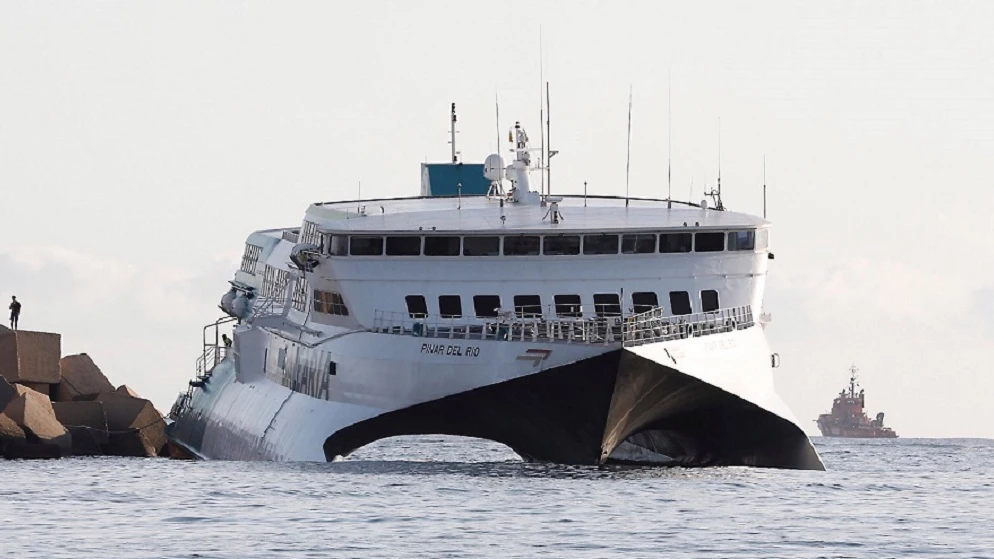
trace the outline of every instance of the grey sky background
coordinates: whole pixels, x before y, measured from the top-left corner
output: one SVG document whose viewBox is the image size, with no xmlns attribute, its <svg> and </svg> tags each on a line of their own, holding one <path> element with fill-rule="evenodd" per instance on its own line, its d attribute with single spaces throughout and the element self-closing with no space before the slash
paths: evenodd
<svg viewBox="0 0 994 559">
<path fill-rule="evenodd" d="M 634 88 L 631 195 L 665 197 L 669 82 L 672 100 L 673 195 L 698 201 L 717 176 L 720 117 L 722 187 L 730 209 L 762 213 L 762 163 L 765 154 L 775 255 L 766 298 L 771 345 L 783 358 L 776 375 L 779 392 L 809 431 L 847 379 L 849 364 L 860 366 L 869 414 L 882 410 L 901 436 L 994 436 L 992 351 L 994 347 L 994 170 L 994 33 L 994 4 L 985 2 L 505 2 L 130 2 L 0 1 L 0 300 L 16 294 L 24 305 L 21 327 L 63 333 L 63 354 L 87 351 L 117 385 L 126 382 L 165 411 L 192 375 L 203 325 L 218 317 L 217 303 L 239 261 L 245 237 L 254 229 L 299 225 L 308 202 L 356 197 L 358 180 L 364 197 L 415 195 L 419 189 L 419 162 L 447 159 L 448 103 L 457 102 L 460 150 L 467 161 L 480 161 L 496 147 L 494 96 L 499 95 L 502 137 L 517 118 L 538 138 L 539 26 L 543 37 L 544 78 L 551 83 L 555 191 L 623 194 L 628 90 Z"/>
</svg>

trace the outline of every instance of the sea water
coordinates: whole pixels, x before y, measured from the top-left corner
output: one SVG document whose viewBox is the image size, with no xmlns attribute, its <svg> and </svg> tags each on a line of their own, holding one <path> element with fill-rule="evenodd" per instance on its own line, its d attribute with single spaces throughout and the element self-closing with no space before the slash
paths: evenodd
<svg viewBox="0 0 994 559">
<path fill-rule="evenodd" d="M 156 557 L 183 558 L 434 557 L 780 557 L 803 558 L 838 557 L 994 557 L 994 441 L 962 439 L 844 440 L 814 438 L 828 472 L 741 468 L 576 467 L 523 463 L 506 447 L 485 441 L 438 436 L 394 438 L 366 447 L 339 463 L 313 464 L 178 461 L 163 459 L 81 458 L 52 461 L 0 461 L 0 558 Z"/>
</svg>

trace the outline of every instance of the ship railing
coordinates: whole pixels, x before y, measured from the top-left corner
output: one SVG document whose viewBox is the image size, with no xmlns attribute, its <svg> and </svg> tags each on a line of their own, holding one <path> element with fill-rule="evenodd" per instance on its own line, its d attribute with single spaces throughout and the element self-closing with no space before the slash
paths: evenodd
<svg viewBox="0 0 994 559">
<path fill-rule="evenodd" d="M 186 393 L 180 396 L 170 410 L 170 417 L 176 418 L 187 410 L 191 404 L 194 388 L 204 385 L 209 379 L 215 367 L 228 356 L 231 349 L 223 340 L 221 336 L 221 326 L 235 321 L 235 317 L 225 316 L 210 324 L 206 325 L 203 329 L 203 349 L 195 364 L 195 372 L 194 379 L 189 383 Z"/>
<path fill-rule="evenodd" d="M 651 343 L 711 335 L 749 328 L 756 323 L 751 307 L 747 305 L 679 316 L 668 316 L 663 314 L 663 309 L 656 308 L 626 317 L 623 329 L 623 346 L 628 347 Z"/>
<path fill-rule="evenodd" d="M 468 323 L 467 319 L 434 315 L 421 315 L 413 317 L 408 313 L 377 310 L 374 314 L 373 332 L 446 339 L 493 340 L 531 342 L 577 343 L 606 345 L 620 343 L 622 334 L 622 322 L 620 317 L 544 319 L 540 317 L 532 318 L 516 318 L 513 313 L 496 317 L 480 318 Z"/>
</svg>

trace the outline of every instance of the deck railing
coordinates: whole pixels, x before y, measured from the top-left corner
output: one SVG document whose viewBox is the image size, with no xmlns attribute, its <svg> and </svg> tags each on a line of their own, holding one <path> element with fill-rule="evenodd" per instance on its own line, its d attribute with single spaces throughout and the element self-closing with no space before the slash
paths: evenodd
<svg viewBox="0 0 994 559">
<path fill-rule="evenodd" d="M 427 315 L 414 318 L 408 313 L 375 310 L 373 332 L 432 338 L 534 342 L 573 343 L 634 346 L 648 343 L 702 336 L 748 328 L 754 324 L 751 307 L 744 306 L 682 316 L 665 316 L 661 308 L 622 317 L 609 316 L 596 318 L 520 318 L 514 313 L 488 319 L 477 318 L 475 322 L 468 322 L 466 318 L 455 318 Z"/>
</svg>

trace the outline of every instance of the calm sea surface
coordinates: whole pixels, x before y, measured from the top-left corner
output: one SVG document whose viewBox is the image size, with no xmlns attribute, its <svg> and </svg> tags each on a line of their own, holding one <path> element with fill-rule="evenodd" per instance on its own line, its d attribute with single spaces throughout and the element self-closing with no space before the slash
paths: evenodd
<svg viewBox="0 0 994 559">
<path fill-rule="evenodd" d="M 899 439 L 895 441 L 814 440 L 830 471 L 804 472 L 739 468 L 693 469 L 564 467 L 521 463 L 510 450 L 489 442 L 446 437 L 421 437 L 384 440 L 334 464 L 203 462 L 107 458 L 52 461 L 0 461 L 0 558 L 150 557 L 203 558 L 304 557 L 801 557 L 994 557 L 994 440 Z"/>
</svg>

